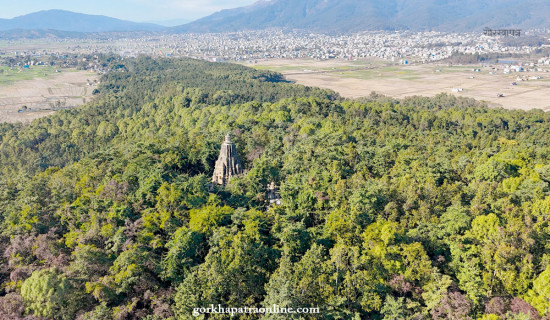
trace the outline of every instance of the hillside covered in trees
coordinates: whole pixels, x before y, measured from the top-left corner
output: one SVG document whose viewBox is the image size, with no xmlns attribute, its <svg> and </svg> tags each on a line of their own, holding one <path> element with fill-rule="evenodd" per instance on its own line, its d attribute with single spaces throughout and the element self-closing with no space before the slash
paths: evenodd
<svg viewBox="0 0 550 320">
<path fill-rule="evenodd" d="M 441 95 L 431 98 L 414 97 L 399 101 L 373 95 L 362 100 L 344 100 L 333 92 L 289 84 L 278 74 L 227 64 L 216 64 L 193 60 L 139 58 L 123 61 L 118 71 L 106 74 L 95 100 L 79 109 L 61 111 L 27 125 L 0 124 L 0 319 L 112 320 L 117 319 L 228 319 L 227 315 L 192 316 L 193 309 L 213 304 L 231 307 L 319 307 L 319 315 L 237 315 L 238 319 L 515 319 L 550 319 L 550 115 L 540 111 L 513 111 L 489 109 L 474 101 Z M 231 179 L 229 185 L 212 188 L 209 183 L 223 138 L 230 131 L 246 173 Z M 282 204 L 267 208 L 267 187 L 272 181 L 279 187 Z"/>
</svg>

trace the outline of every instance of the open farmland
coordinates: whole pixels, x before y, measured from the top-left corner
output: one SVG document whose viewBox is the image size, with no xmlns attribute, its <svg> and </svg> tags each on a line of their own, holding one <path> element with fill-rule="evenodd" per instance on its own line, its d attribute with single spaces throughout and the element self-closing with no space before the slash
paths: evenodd
<svg viewBox="0 0 550 320">
<path fill-rule="evenodd" d="M 34 66 L 27 69 L 13 69 L 3 67 L 0 76 L 0 122 L 26 122 L 52 113 L 54 109 L 75 107 L 91 100 L 93 91 L 97 85 L 97 75 L 86 71 L 64 70 L 57 72 L 53 67 Z"/>
<path fill-rule="evenodd" d="M 334 60 L 330 61 L 296 60 L 272 60 L 261 61 L 250 66 L 261 69 L 269 69 L 283 73 L 287 79 L 308 86 L 315 86 L 335 90 L 345 97 L 354 98 L 367 96 L 373 91 L 396 98 L 418 95 L 423 96 L 433 96 L 440 93 L 447 93 L 459 96 L 470 97 L 487 102 L 489 106 L 517 109 L 530 109 L 537 108 L 550 111 L 550 102 L 547 98 L 550 94 L 550 73 L 547 71 L 502 73 L 506 65 L 496 64 L 483 67 L 478 66 L 453 66 L 438 64 L 402 65 L 384 63 L 377 61 L 343 61 Z"/>
</svg>

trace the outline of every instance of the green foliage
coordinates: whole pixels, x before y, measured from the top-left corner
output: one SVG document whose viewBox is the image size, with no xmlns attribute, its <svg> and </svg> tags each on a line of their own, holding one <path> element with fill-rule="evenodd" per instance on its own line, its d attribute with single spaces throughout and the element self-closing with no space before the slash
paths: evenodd
<svg viewBox="0 0 550 320">
<path fill-rule="evenodd" d="M 220 207 L 209 205 L 211 206 L 206 206 L 200 209 L 191 210 L 190 215 L 189 227 L 191 231 L 207 234 L 211 234 L 215 228 L 229 223 L 232 214 L 234 210 L 228 206 Z"/>
<path fill-rule="evenodd" d="M 212 305 L 243 306 L 320 307 L 323 319 L 446 318 L 467 319 L 517 317 L 537 311 L 544 317 L 549 307 L 546 302 L 550 256 L 550 114 L 486 108 L 472 100 L 443 95 L 431 98 L 413 97 L 398 101 L 374 96 L 360 101 L 340 99 L 332 92 L 288 84 L 280 76 L 229 64 L 213 64 L 196 60 L 137 58 L 110 62 L 125 65 L 120 71 L 105 74 L 96 100 L 78 109 L 58 112 L 28 125 L 0 124 L 0 290 L 21 292 L 29 313 L 39 316 L 72 318 L 76 304 L 83 319 L 187 319 L 194 308 Z M 225 187 L 209 185 L 222 138 L 230 131 L 245 170 Z M 269 207 L 267 186 L 275 182 L 282 204 Z M 507 302 L 485 312 L 494 299 Z M 266 319 L 283 319 L 278 315 L 266 315 Z"/>
<path fill-rule="evenodd" d="M 214 304 L 233 305 L 237 306 L 244 305 L 259 305 L 262 301 L 265 293 L 264 287 L 275 268 L 278 255 L 277 251 L 254 239 L 241 232 L 233 234 L 225 228 L 221 228 L 211 239 L 211 248 L 203 263 L 193 273 L 189 273 L 178 289 L 175 299 L 176 316 L 187 318 L 197 306 Z M 224 315 L 212 315 L 212 317 L 222 319 Z"/>
<path fill-rule="evenodd" d="M 174 282 L 181 282 L 185 277 L 186 273 L 194 266 L 199 264 L 203 260 L 207 250 L 205 243 L 205 236 L 201 233 L 192 231 L 185 227 L 182 227 L 173 234 L 172 238 L 166 245 L 168 251 L 162 261 L 162 267 L 163 271 L 162 275 L 164 279 L 173 281 Z"/>
<path fill-rule="evenodd" d="M 388 320 L 390 319 L 395 320 L 408 319 L 404 304 L 404 297 L 399 297 L 401 298 L 396 299 L 392 296 L 387 296 L 385 304 L 381 311 L 384 316 L 383 319 Z"/>
<path fill-rule="evenodd" d="M 548 313 L 550 309 L 550 268 L 548 268 L 543 272 L 534 280 L 533 285 L 533 289 L 527 293 L 527 301 L 539 311 L 539 313 L 544 314 Z"/>
<path fill-rule="evenodd" d="M 28 311 L 42 317 L 66 319 L 72 319 L 78 309 L 78 295 L 77 293 L 65 275 L 58 273 L 58 271 L 52 268 L 34 272 L 21 286 L 21 294 L 25 302 Z"/>
</svg>

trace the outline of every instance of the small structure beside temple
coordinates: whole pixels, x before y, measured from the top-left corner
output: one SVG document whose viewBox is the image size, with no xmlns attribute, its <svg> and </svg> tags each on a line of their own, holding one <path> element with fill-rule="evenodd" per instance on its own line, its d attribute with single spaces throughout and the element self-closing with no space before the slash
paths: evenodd
<svg viewBox="0 0 550 320">
<path fill-rule="evenodd" d="M 227 185 L 231 177 L 242 173 L 242 166 L 238 157 L 236 148 L 235 144 L 231 140 L 229 134 L 225 136 L 225 140 L 221 146 L 219 158 L 216 162 L 214 172 L 212 179 L 212 183 L 220 185 Z"/>
<path fill-rule="evenodd" d="M 267 198 L 269 202 L 268 208 L 271 207 L 281 205 L 281 197 L 279 193 L 279 191 L 275 184 L 275 182 L 272 182 L 268 185 L 267 190 Z"/>
</svg>

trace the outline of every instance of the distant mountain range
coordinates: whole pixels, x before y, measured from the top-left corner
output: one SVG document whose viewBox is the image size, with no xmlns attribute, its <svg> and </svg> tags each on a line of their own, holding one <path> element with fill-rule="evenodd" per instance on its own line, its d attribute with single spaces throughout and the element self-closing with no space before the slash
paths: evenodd
<svg viewBox="0 0 550 320">
<path fill-rule="evenodd" d="M 522 1 L 512 0 L 272 0 L 270 1 L 260 1 L 250 6 L 222 11 L 182 26 L 171 28 L 176 32 L 213 32 L 273 28 L 301 29 L 320 32 L 354 32 L 368 30 L 395 30 L 404 29 L 417 31 L 421 30 L 466 31 L 479 30 L 486 26 L 495 28 L 510 27 L 528 29 L 550 27 L 550 0 L 526 0 Z"/>
<path fill-rule="evenodd" d="M 162 26 L 167 27 L 179 26 L 180 25 L 186 24 L 192 21 L 193 20 L 185 19 L 170 19 L 168 20 L 163 20 L 147 21 L 147 23 L 151 23 Z"/>
<path fill-rule="evenodd" d="M 420 31 L 429 30 L 457 32 L 462 31 L 479 31 L 485 27 L 530 29 L 535 28 L 550 28 L 550 1 L 546 0 L 348 0 L 261 0 L 250 6 L 223 10 L 201 19 L 186 24 L 168 28 L 157 24 L 131 22 L 103 16 L 82 14 L 61 10 L 42 11 L 10 19 L 0 19 L 0 36 L 5 35 L 17 36 L 17 34 L 38 36 L 42 33 L 50 36 L 70 35 L 66 32 L 109 32 L 132 31 L 158 31 L 174 33 L 191 32 L 215 32 L 253 30 L 273 28 L 294 29 L 328 33 L 341 33 L 371 30 L 405 30 Z M 166 21 L 165 25 L 173 25 L 176 21 Z M 1 32 L 7 30 L 24 30 L 20 31 Z"/>
<path fill-rule="evenodd" d="M 165 28 L 156 24 L 146 23 L 139 23 L 122 20 L 99 15 L 90 15 L 61 10 L 48 10 L 46 11 L 41 11 L 9 19 L 0 19 L 0 31 L 13 30 L 17 29 L 22 30 L 55 30 L 71 32 L 112 32 L 135 31 L 159 31 Z"/>
</svg>

